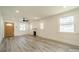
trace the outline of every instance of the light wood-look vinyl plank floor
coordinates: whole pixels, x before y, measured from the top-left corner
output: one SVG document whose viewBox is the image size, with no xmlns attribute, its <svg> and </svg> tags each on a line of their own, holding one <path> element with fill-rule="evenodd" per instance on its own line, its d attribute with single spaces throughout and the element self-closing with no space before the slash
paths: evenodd
<svg viewBox="0 0 79 59">
<path fill-rule="evenodd" d="M 79 47 L 77 46 L 75 46 L 63 43 L 52 40 L 48 39 L 46 39 L 38 37 L 34 37 L 30 35 L 21 35 L 23 36 L 18 36 L 4 39 L 2 43 L 0 45 L 0 51 L 3 52 L 79 52 Z"/>
</svg>

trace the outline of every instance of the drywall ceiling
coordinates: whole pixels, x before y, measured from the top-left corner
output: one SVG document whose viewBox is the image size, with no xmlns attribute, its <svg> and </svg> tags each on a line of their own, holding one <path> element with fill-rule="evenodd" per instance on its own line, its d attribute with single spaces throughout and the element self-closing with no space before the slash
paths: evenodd
<svg viewBox="0 0 79 59">
<path fill-rule="evenodd" d="M 75 6 L 69 6 L 65 7 L 61 6 L 0 6 L 1 11 L 4 19 L 20 19 L 24 17 L 30 20 L 33 20 L 38 19 L 52 15 L 53 15 L 64 12 L 77 8 L 79 7 Z M 16 14 L 16 12 L 17 12 L 17 13 Z"/>
</svg>

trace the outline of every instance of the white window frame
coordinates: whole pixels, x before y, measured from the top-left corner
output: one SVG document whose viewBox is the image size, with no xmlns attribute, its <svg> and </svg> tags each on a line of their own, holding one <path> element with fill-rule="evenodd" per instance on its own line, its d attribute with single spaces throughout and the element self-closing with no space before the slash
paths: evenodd
<svg viewBox="0 0 79 59">
<path fill-rule="evenodd" d="M 43 30 L 44 28 L 44 23 L 42 21 L 40 24 L 40 29 Z"/>
<path fill-rule="evenodd" d="M 75 31 L 74 31 L 74 16 L 66 16 L 66 17 L 62 17 L 60 18 L 60 32 L 68 32 L 68 33 L 74 33 Z M 67 26 L 72 26 L 72 30 L 71 31 L 68 31 L 69 28 L 67 28 Z M 68 21 L 69 21 L 68 18 L 71 18 L 71 20 L 70 21 L 73 21 L 69 23 Z M 66 20 L 66 21 L 65 20 Z M 68 24 L 67 23 L 68 23 Z M 70 23 L 71 23 L 71 24 Z M 70 25 L 69 25 L 70 24 Z"/>
<path fill-rule="evenodd" d="M 20 23 L 19 27 L 20 26 L 19 30 L 22 31 L 26 31 L 26 24 L 24 23 L 25 24 L 21 23 Z"/>
</svg>

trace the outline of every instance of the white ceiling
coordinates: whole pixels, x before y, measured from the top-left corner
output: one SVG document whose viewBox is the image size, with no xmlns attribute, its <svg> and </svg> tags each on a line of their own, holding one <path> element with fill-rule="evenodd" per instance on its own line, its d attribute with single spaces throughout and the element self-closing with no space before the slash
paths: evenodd
<svg viewBox="0 0 79 59">
<path fill-rule="evenodd" d="M 76 6 L 69 6 L 65 8 L 62 6 L 4 6 L 0 7 L 4 20 L 5 19 L 19 19 L 24 17 L 30 20 L 32 20 L 42 18 L 48 16 L 53 15 L 67 11 L 71 10 L 75 8 L 79 8 Z M 19 10 L 19 13 L 16 13 L 16 10 Z"/>
</svg>

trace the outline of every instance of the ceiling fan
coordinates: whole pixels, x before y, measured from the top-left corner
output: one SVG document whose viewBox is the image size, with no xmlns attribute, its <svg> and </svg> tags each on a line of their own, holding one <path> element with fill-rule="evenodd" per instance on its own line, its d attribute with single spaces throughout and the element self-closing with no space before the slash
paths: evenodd
<svg viewBox="0 0 79 59">
<path fill-rule="evenodd" d="M 23 17 L 22 21 L 24 22 L 28 22 L 29 20 Z"/>
</svg>

